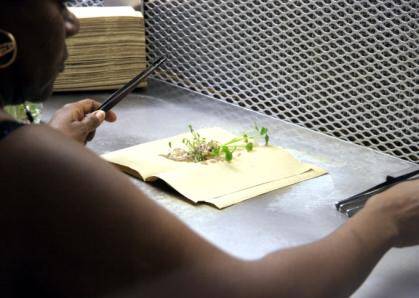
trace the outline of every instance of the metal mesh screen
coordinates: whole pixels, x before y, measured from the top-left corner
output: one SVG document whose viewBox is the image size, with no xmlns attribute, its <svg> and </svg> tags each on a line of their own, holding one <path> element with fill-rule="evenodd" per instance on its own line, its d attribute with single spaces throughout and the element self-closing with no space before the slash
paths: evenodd
<svg viewBox="0 0 419 298">
<path fill-rule="evenodd" d="M 391 0 L 376 1 L 334 0 L 194 0 L 150 0 L 145 3 L 149 54 L 153 59 L 162 54 L 170 56 L 165 71 L 159 74 L 160 79 L 248 108 L 347 140 L 392 154 L 418 163 L 418 135 L 419 101 L 416 87 L 419 73 L 418 44 L 418 17 L 419 1 Z"/>
<path fill-rule="evenodd" d="M 66 3 L 68 6 L 103 6 L 103 0 L 70 0 L 66 1 Z"/>
</svg>

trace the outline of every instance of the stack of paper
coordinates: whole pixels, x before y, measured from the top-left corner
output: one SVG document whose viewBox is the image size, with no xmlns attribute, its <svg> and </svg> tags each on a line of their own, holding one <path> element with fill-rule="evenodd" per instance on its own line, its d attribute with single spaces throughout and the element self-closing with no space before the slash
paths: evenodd
<svg viewBox="0 0 419 298">
<path fill-rule="evenodd" d="M 301 162 L 293 157 L 287 150 L 273 146 L 259 146 L 249 153 L 245 151 L 235 156 L 231 162 L 224 161 L 212 162 L 182 162 L 170 160 L 164 156 L 169 152 L 169 144 L 181 144 L 184 138 L 189 138 L 191 134 L 183 134 L 178 136 L 139 145 L 109 153 L 101 156 L 106 160 L 116 165 L 124 172 L 147 181 L 161 179 L 167 183 L 188 199 L 196 203 L 205 202 L 220 208 L 224 208 L 264 193 L 309 179 L 323 175 L 326 171 L 318 167 Z M 235 136 L 219 128 L 211 128 L 198 131 L 200 135 L 210 140 L 215 140 L 222 143 L 230 140 Z"/>
<path fill-rule="evenodd" d="M 71 7 L 70 10 L 80 19 L 80 32 L 67 40 L 67 44 L 69 52 L 69 57 L 65 65 L 65 70 L 58 78 L 55 83 L 55 91 L 98 90 L 104 90 L 117 89 L 129 81 L 146 67 L 146 59 L 145 36 L 144 19 L 142 13 L 136 11 L 131 7 Z"/>
</svg>

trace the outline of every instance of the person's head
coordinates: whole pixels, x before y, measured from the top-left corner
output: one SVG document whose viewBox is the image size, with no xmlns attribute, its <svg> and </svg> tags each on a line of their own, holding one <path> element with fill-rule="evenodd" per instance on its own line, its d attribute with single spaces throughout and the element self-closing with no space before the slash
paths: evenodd
<svg viewBox="0 0 419 298">
<path fill-rule="evenodd" d="M 64 0 L 0 0 L 0 49 L 3 47 L 3 56 L 0 51 L 0 106 L 8 104 L 18 104 L 25 100 L 36 101 L 43 101 L 51 94 L 53 83 L 60 71 L 62 71 L 67 57 L 67 51 L 64 38 L 77 34 L 79 27 L 79 23 L 75 16 L 66 9 Z M 11 36 L 15 39 L 17 47 L 16 60 L 13 59 L 13 50 L 6 51 L 8 45 L 12 45 Z"/>
</svg>

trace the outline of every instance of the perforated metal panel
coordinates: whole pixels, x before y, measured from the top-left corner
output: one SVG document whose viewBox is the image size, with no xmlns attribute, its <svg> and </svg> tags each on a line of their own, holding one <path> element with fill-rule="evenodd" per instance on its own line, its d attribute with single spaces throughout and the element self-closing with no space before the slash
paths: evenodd
<svg viewBox="0 0 419 298">
<path fill-rule="evenodd" d="M 66 3 L 69 6 L 103 6 L 103 0 L 67 0 Z"/>
<path fill-rule="evenodd" d="M 146 11 L 149 55 L 153 58 L 164 54 L 171 58 L 165 70 L 158 75 L 160 79 L 245 107 L 376 149 L 413 161 L 418 162 L 418 115 L 419 101 L 416 87 L 419 73 L 418 44 L 418 17 L 419 1 L 365 1 L 343 0 L 330 1 L 254 0 L 148 0 L 146 4 Z"/>
<path fill-rule="evenodd" d="M 170 56 L 170 61 L 158 77 L 173 84 L 193 90 L 347 140 L 392 154 L 418 163 L 419 101 L 417 86 L 419 69 L 418 46 L 419 1 L 357 1 L 351 0 L 321 1 L 303 0 L 299 1 L 285 0 L 199 0 L 195 1 L 179 0 L 147 0 L 146 11 L 149 51 L 151 59 L 163 54 Z M 70 4 L 80 6 L 103 5 L 103 0 L 71 0 Z"/>
</svg>

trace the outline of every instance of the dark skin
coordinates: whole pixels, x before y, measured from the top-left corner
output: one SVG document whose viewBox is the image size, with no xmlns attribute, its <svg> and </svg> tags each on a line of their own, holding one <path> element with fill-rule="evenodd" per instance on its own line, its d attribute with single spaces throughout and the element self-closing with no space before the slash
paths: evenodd
<svg viewBox="0 0 419 298">
<path fill-rule="evenodd" d="M 15 1 L 5 0 L 0 3 L 9 9 L 0 17 L 0 28 L 12 33 L 17 40 L 18 48 L 18 57 L 11 67 L 0 71 L 0 107 L 4 106 L 6 98 L 9 104 L 21 104 L 25 98 L 33 102 L 46 100 L 52 91 L 54 81 L 58 75 L 64 68 L 64 63 L 68 55 L 66 46 L 65 39 L 78 33 L 79 23 L 76 17 L 66 9 L 63 1 L 29 1 L 25 0 Z M 95 130 L 103 121 L 116 122 L 116 116 L 113 112 L 103 113 L 99 111 L 95 112 L 100 105 L 96 100 L 88 99 L 70 104 L 57 111 L 49 122 L 50 126 L 81 143 L 85 143 L 94 137 Z M 14 22 L 16 16 L 20 16 L 21 22 Z M 14 14 L 6 12 L 14 10 Z M 30 27 L 32 32 L 27 32 Z"/>
<path fill-rule="evenodd" d="M 247 262 L 231 257 L 197 235 L 175 217 L 141 193 L 125 176 L 103 161 L 79 143 L 46 125 L 21 127 L 0 142 L 0 181 L 1 185 L 0 232 L 2 239 L 0 247 L 0 293 L 5 297 L 160 297 L 172 296 L 181 297 L 347 297 L 359 287 L 382 256 L 391 248 L 415 245 L 419 243 L 419 236 L 415 229 L 419 223 L 419 182 L 403 183 L 373 198 L 362 211 L 329 236 L 310 244 L 273 253 L 257 261 Z M 44 19 L 46 13 L 55 15 L 53 25 L 66 28 L 64 18 L 56 16 L 64 13 L 58 1 L 25 0 L 19 2 L 21 6 L 33 10 L 30 18 Z M 1 1 L 0 28 L 11 30 L 2 15 L 5 11 L 16 20 L 16 36 L 22 46 L 27 35 L 26 14 L 11 1 Z M 25 66 L 25 58 L 21 56 L 20 68 L 13 71 L 30 73 L 30 68 L 43 68 L 45 64 L 32 62 Z M 6 90 L 9 83 L 15 82 L 4 71 L 0 71 L 0 90 Z M 1 92 L 4 103 L 10 103 L 14 99 Z M 50 61 L 59 61 L 63 54 L 59 51 Z M 43 86 L 22 81 L 21 86 Z M 44 77 L 54 77 L 57 67 Z M 0 111 L 0 122 L 8 117 Z M 31 25 L 43 27 L 40 20 Z M 47 28 L 36 32 L 48 33 Z M 322 268 L 322 274 L 318 274 L 318 268 Z M 40 51 L 42 47 L 31 47 Z M 58 34 L 56 38 L 65 37 Z"/>
<path fill-rule="evenodd" d="M 16 13 L 12 14 L 3 13 L 1 17 L 2 29 L 12 33 L 16 38 L 18 45 L 18 56 L 16 62 L 5 72 L 0 72 L 0 78 L 2 82 L 10 82 L 9 86 L 2 84 L 1 94 L 9 100 L 12 99 L 15 103 L 19 103 L 24 98 L 30 98 L 35 101 L 38 100 L 43 101 L 49 96 L 52 90 L 52 85 L 56 77 L 64 66 L 64 62 L 68 55 L 65 43 L 65 38 L 70 37 L 78 32 L 79 24 L 75 17 L 63 7 L 61 1 L 15 1 L 5 0 L 6 5 Z M 20 22 L 16 22 L 16 15 L 20 16 L 24 16 Z M 63 24 L 58 27 L 57 24 Z M 41 24 L 38 20 L 42 20 Z"/>
</svg>

